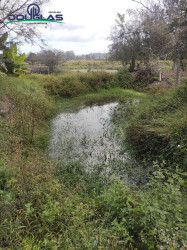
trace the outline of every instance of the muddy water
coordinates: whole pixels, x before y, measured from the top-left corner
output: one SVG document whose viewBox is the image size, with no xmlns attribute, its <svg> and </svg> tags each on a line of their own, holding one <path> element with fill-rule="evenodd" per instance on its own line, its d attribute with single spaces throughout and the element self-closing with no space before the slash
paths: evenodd
<svg viewBox="0 0 187 250">
<path fill-rule="evenodd" d="M 114 131 L 114 126 L 111 121 L 111 117 L 113 112 L 117 107 L 119 103 L 112 103 L 99 106 L 87 107 L 82 109 L 75 113 L 61 113 L 53 120 L 52 125 L 52 132 L 49 149 L 50 158 L 54 160 L 60 160 L 66 163 L 73 161 L 77 161 L 88 165 L 102 163 L 107 163 L 115 158 L 121 157 L 120 154 L 120 144 L 118 140 Z"/>
<path fill-rule="evenodd" d="M 111 70 L 107 69 L 109 70 L 105 69 L 94 69 L 90 72 L 101 72 L 105 71 L 104 72 L 112 73 L 116 73 L 119 71 L 117 70 Z M 88 71 L 88 69 L 72 69 L 74 70 L 69 70 L 71 71 L 78 72 L 87 73 Z"/>
</svg>

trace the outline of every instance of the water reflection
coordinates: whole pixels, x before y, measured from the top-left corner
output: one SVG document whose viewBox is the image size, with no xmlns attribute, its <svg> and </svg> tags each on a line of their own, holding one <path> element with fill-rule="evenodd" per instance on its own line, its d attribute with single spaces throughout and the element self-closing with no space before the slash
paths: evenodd
<svg viewBox="0 0 187 250">
<path fill-rule="evenodd" d="M 52 134 L 49 147 L 50 157 L 54 160 L 62 160 L 63 162 L 76 161 L 93 164 L 100 163 L 106 163 L 119 155 L 120 151 L 120 145 L 117 141 L 116 135 L 113 131 L 114 127 L 111 123 L 111 115 L 116 107 L 117 109 L 118 103 L 112 103 L 99 106 L 87 107 L 83 109 L 76 113 L 62 113 L 57 116 L 53 121 L 52 126 Z"/>
<path fill-rule="evenodd" d="M 123 139 L 123 130 L 121 131 L 112 120 L 112 115 L 116 110 L 115 117 L 119 120 L 118 111 L 120 108 L 124 108 L 130 104 L 125 102 L 123 106 L 119 106 L 117 102 L 108 104 L 100 106 L 87 107 L 73 113 L 60 113 L 52 122 L 52 133 L 49 146 L 49 155 L 52 160 L 59 160 L 65 164 L 73 163 L 80 163 L 90 174 L 94 171 L 99 171 L 101 175 L 106 177 L 108 179 L 112 176 L 131 182 L 135 183 L 139 185 L 147 182 L 152 168 L 144 168 L 144 164 L 139 164 L 136 160 L 131 158 L 125 147 Z"/>
</svg>

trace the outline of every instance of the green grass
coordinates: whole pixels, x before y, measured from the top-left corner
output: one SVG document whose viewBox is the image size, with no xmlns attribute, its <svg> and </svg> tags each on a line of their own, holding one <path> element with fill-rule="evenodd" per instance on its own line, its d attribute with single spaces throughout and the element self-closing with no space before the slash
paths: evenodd
<svg viewBox="0 0 187 250">
<path fill-rule="evenodd" d="M 118 73 L 114 74 L 109 73 L 105 72 L 95 72 L 81 73 L 69 72 L 64 74 L 54 75 L 44 75 L 32 74 L 26 77 L 31 80 L 33 80 L 48 90 L 48 93 L 54 95 L 62 97 L 75 97 L 83 94 L 99 92 L 103 89 L 107 90 L 107 89 L 119 87 L 125 89 L 132 89 L 136 90 L 141 87 L 141 83 L 133 83 L 131 75 L 127 71 L 126 69 L 121 69 Z"/>
<path fill-rule="evenodd" d="M 102 89 L 97 92 L 90 93 L 81 95 L 70 99 L 68 98 L 63 99 L 63 102 L 61 98 L 56 98 L 56 102 L 59 108 L 58 109 L 66 111 L 67 110 L 71 111 L 72 110 L 78 110 L 82 107 L 96 104 L 100 104 L 101 105 L 105 103 L 116 102 L 114 101 L 122 102 L 127 100 L 147 98 L 147 94 L 140 92 L 132 90 L 127 90 L 120 88 L 112 88 L 108 90 Z"/>
<path fill-rule="evenodd" d="M 88 60 L 70 60 L 65 62 L 61 65 L 58 66 L 58 70 L 65 69 L 69 70 L 74 69 L 86 69 L 91 68 L 92 64 L 92 62 Z M 96 69 L 119 69 L 117 68 L 122 67 L 122 64 L 120 62 L 116 61 L 98 60 L 93 60 L 93 68 Z"/>
<path fill-rule="evenodd" d="M 68 165 L 50 161 L 45 152 L 45 146 L 48 138 L 50 119 L 61 109 L 80 107 L 89 103 L 119 100 L 123 102 L 127 100 L 141 99 L 143 103 L 143 108 L 137 108 L 136 121 L 140 115 L 141 122 L 156 119 L 172 110 L 171 114 L 175 114 L 175 103 L 179 112 L 180 103 L 184 103 L 185 95 L 182 87 L 178 92 L 174 90 L 173 94 L 168 94 L 167 98 L 161 97 L 162 101 L 151 95 L 149 102 L 146 94 L 132 90 L 118 88 L 100 89 L 72 98 L 62 98 L 52 95 L 45 87 L 44 76 L 32 76 L 21 78 L 9 78 L 5 76 L 0 77 L 0 100 L 3 101 L 5 96 L 12 105 L 10 112 L 0 118 L 0 203 L 0 248 L 5 249 L 130 249 L 176 249 L 185 248 L 184 201 L 182 194 L 184 190 L 183 172 L 178 171 L 164 169 L 164 164 L 154 164 L 154 173 L 146 185 L 139 187 L 128 184 L 115 176 L 104 176 L 101 169 L 107 166 L 95 166 L 94 171 L 88 173 L 80 164 L 72 162 Z M 126 117 L 134 114 L 131 110 L 129 113 Z M 161 103 L 160 108 L 156 107 Z M 151 107 L 147 106 L 148 102 Z"/>
<path fill-rule="evenodd" d="M 129 119 L 129 123 L 125 128 L 126 140 L 127 144 L 136 156 L 147 159 L 148 161 L 159 160 L 161 163 L 163 160 L 167 161 L 169 166 L 178 164 L 181 168 L 185 169 L 187 156 L 186 146 L 187 140 L 187 91 L 186 85 L 176 87 L 169 90 L 165 89 L 158 94 L 148 96 L 148 98 L 141 101 L 140 105 L 136 105 L 129 107 L 129 109 L 125 111 Z"/>
</svg>

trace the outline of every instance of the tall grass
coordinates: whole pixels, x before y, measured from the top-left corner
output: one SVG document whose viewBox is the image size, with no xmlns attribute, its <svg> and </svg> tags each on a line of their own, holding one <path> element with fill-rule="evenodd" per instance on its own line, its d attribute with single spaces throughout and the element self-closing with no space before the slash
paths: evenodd
<svg viewBox="0 0 187 250">
<path fill-rule="evenodd" d="M 150 95 L 149 98 L 145 99 L 138 105 L 130 106 L 128 110 L 125 110 L 125 114 L 121 114 L 122 116 L 126 114 L 130 121 L 125 129 L 126 138 L 126 142 L 133 154 L 137 157 L 143 158 L 149 161 L 158 160 L 162 162 L 163 160 L 167 161 L 169 165 L 178 164 L 181 168 L 185 168 L 187 161 L 187 153 L 186 149 L 187 139 L 187 85 L 173 88 L 168 91 L 168 88 L 155 95 Z"/>
<path fill-rule="evenodd" d="M 23 78 L 8 78 L 4 76 L 0 78 L 0 99 L 2 103 L 6 95 L 6 101 L 11 104 L 9 112 L 0 118 L 0 137 L 1 141 L 0 152 L 0 248 L 5 249 L 123 249 L 185 249 L 184 234 L 184 220 L 183 213 L 184 201 L 182 195 L 184 185 L 181 173 L 178 169 L 174 174 L 162 169 L 162 165 L 154 164 L 154 175 L 147 184 L 139 188 L 135 184 L 131 186 L 124 181 L 114 176 L 103 176 L 101 166 L 95 166 L 95 171 L 88 173 L 78 164 L 73 162 L 67 166 L 60 163 L 50 161 L 45 153 L 45 144 L 47 137 L 49 118 L 56 112 L 57 108 L 55 100 L 45 89 L 46 81 L 50 84 L 51 77 L 34 76 Z M 185 96 L 183 87 L 171 94 L 170 102 L 160 114 L 164 114 L 165 109 L 174 115 L 176 110 L 180 111 L 180 103 L 184 104 Z M 127 95 L 127 98 L 131 98 L 135 95 L 139 98 L 146 95 L 130 90 L 114 89 L 112 95 Z M 139 117 L 145 117 L 147 121 L 151 117 L 153 106 L 156 111 L 158 106 L 152 104 L 152 108 Z M 77 97 L 78 102 L 82 98 L 94 98 L 95 91 L 88 95 Z M 176 102 L 177 110 L 174 105 L 170 108 L 172 97 Z M 110 96 L 109 90 L 103 90 L 104 94 Z M 61 81 L 57 76 L 53 81 Z M 158 98 L 155 102 L 160 103 Z"/>
<path fill-rule="evenodd" d="M 69 72 L 64 74 L 58 75 L 47 75 L 49 76 L 35 74 L 29 76 L 29 78 L 34 80 L 38 82 L 39 84 L 44 86 L 49 92 L 49 93 L 53 95 L 57 95 L 63 97 L 74 97 L 83 94 L 91 92 L 96 92 L 102 89 L 107 89 L 114 88 L 118 87 L 128 89 L 137 89 L 142 84 L 138 83 L 133 83 L 131 75 L 124 69 L 115 74 L 111 74 L 106 72 L 97 72 L 79 73 Z"/>
</svg>

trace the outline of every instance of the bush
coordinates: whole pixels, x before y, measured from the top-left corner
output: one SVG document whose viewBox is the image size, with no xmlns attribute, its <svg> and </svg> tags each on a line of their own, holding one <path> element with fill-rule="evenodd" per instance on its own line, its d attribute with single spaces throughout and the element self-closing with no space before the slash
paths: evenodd
<svg viewBox="0 0 187 250">
<path fill-rule="evenodd" d="M 131 74 L 125 69 L 123 69 L 118 72 L 119 73 L 113 74 L 105 72 L 97 72 L 77 73 L 71 72 L 60 75 L 54 76 L 56 75 L 48 75 L 48 76 L 33 74 L 29 76 L 29 78 L 39 82 L 39 84 L 43 85 L 52 95 L 58 95 L 62 97 L 71 97 L 86 93 L 98 91 L 101 89 L 106 89 L 120 87 L 126 89 L 137 89 L 142 86 L 142 83 L 140 82 L 133 83 Z"/>
<path fill-rule="evenodd" d="M 91 72 L 87 73 L 68 73 L 63 75 L 53 76 L 55 75 L 43 76 L 38 76 L 38 80 L 36 75 L 34 76 L 31 75 L 30 77 L 35 79 L 39 81 L 40 84 L 44 85 L 46 89 L 48 89 L 50 93 L 54 95 L 58 95 L 62 97 L 68 97 L 77 96 L 81 94 L 87 93 L 92 91 L 96 91 L 102 88 L 106 89 L 110 88 L 110 84 L 111 80 L 113 77 L 113 75 L 105 72 Z"/>
<path fill-rule="evenodd" d="M 46 87 L 50 92 L 50 93 L 54 95 L 58 95 L 62 97 L 69 97 L 76 96 L 80 94 L 82 94 L 88 91 L 88 87 L 84 84 L 79 81 L 76 76 L 68 76 L 64 75 L 66 76 L 61 76 L 55 77 L 53 76 L 48 78 L 46 82 Z"/>
<path fill-rule="evenodd" d="M 7 190 L 10 186 L 10 181 L 13 176 L 13 174 L 11 170 L 6 168 L 7 167 L 3 166 L 2 162 L 0 162 L 0 193 L 2 189 L 3 190 Z"/>
<path fill-rule="evenodd" d="M 10 112 L 14 112 L 14 117 L 10 116 L 10 132 L 13 134 L 10 136 L 17 136 L 20 143 L 31 143 L 36 135 L 37 137 L 39 125 L 40 127 L 40 122 L 48 119 L 54 110 L 52 106 L 52 99 L 49 98 L 45 92 L 42 86 L 38 85 L 35 81 L 31 80 L 26 77 L 22 78 L 8 78 L 8 77 L 4 79 L 4 89 L 3 96 L 6 96 L 7 101 L 11 103 Z"/>
<path fill-rule="evenodd" d="M 129 88 L 132 89 L 136 87 L 133 84 L 131 75 L 127 70 L 126 68 L 122 68 L 124 69 L 120 69 L 115 75 L 113 80 L 111 84 L 113 85 L 111 86 L 116 86 L 129 89 Z"/>
<path fill-rule="evenodd" d="M 145 158 L 150 161 L 152 160 L 159 159 L 160 161 L 167 160 L 169 165 L 174 164 L 179 164 L 183 169 L 187 162 L 187 151 L 185 150 L 185 146 L 187 142 L 187 117 L 186 112 L 187 104 L 187 85 L 184 85 L 156 95 L 145 100 L 138 106 L 136 105 L 132 106 L 128 112 L 130 114 L 130 122 L 126 129 L 126 141 L 129 148 L 136 156 L 141 158 Z"/>
<path fill-rule="evenodd" d="M 45 140 L 47 132 L 45 122 L 56 109 L 52 106 L 52 98 L 45 92 L 43 87 L 52 84 L 58 87 L 59 82 L 69 86 L 77 81 L 77 78 L 35 76 L 16 79 L 4 77 L 0 79 L 1 88 L 0 97 L 4 95 L 15 105 L 8 115 L 0 118 L 1 139 L 0 150 L 0 216 L 1 220 L 0 235 L 0 248 L 5 249 L 102 249 L 185 249 L 184 239 L 185 235 L 183 210 L 184 206 L 184 200 L 182 194 L 184 187 L 183 176 L 177 169 L 163 170 L 167 165 L 154 163 L 154 174 L 144 186 L 138 187 L 121 180 L 117 177 L 110 175 L 106 166 L 94 166 L 91 172 L 76 162 L 66 165 L 50 161 L 44 152 L 39 148 L 41 140 Z M 181 125 L 182 121 L 172 119 L 172 115 L 181 115 L 185 101 L 184 86 L 173 90 L 166 95 L 157 97 L 153 102 L 152 97 L 132 110 L 131 115 L 134 114 L 131 125 L 137 123 L 142 126 L 147 122 L 153 122 L 155 118 L 164 117 L 164 121 L 167 120 L 166 127 L 172 135 L 176 133 L 175 143 L 178 139 L 178 130 L 182 139 L 184 139 Z M 125 93 L 130 98 L 140 98 L 144 94 L 129 90 L 115 89 L 114 94 Z M 175 121 L 169 129 L 169 119 Z M 153 114 L 153 110 L 157 110 L 159 114 Z M 164 116 L 170 112 L 168 120 Z M 184 148 L 179 148 L 182 156 Z M 183 119 L 183 129 L 186 127 Z M 121 169 L 127 167 L 122 164 Z"/>
<path fill-rule="evenodd" d="M 162 171 L 157 167 L 156 167 L 153 178 L 144 186 L 139 190 L 130 188 L 126 185 L 119 182 L 115 183 L 105 190 L 102 195 L 98 197 L 98 213 L 101 213 L 104 219 L 104 226 L 110 230 L 110 241 L 112 246 L 116 249 L 178 249 L 185 246 L 184 239 L 184 226 L 185 228 L 183 213 L 182 214 L 184 203 L 182 197 L 181 191 L 180 191 L 184 184 L 182 178 L 177 173 L 173 176 L 168 171 Z"/>
<path fill-rule="evenodd" d="M 134 75 L 133 80 L 135 83 L 138 82 L 142 82 L 142 85 L 146 86 L 147 85 L 150 83 L 153 83 L 154 81 L 158 81 L 157 72 L 151 68 L 146 68 L 144 69 L 140 69 L 136 71 Z"/>
<path fill-rule="evenodd" d="M 89 86 L 90 88 L 95 90 L 99 88 L 103 88 L 106 89 L 110 87 L 110 82 L 112 81 L 113 77 L 113 75 L 106 72 L 91 72 L 87 73 L 82 73 L 78 75 L 79 80 Z"/>
<path fill-rule="evenodd" d="M 138 89 L 143 86 L 145 85 L 141 82 L 142 81 L 136 82 L 134 81 L 132 76 L 128 71 L 126 68 L 122 68 L 124 69 L 120 69 L 114 76 L 113 80 L 111 81 L 111 85 L 112 87 L 116 86 L 126 89 Z"/>
</svg>

